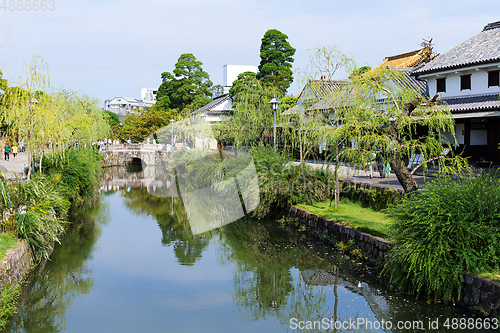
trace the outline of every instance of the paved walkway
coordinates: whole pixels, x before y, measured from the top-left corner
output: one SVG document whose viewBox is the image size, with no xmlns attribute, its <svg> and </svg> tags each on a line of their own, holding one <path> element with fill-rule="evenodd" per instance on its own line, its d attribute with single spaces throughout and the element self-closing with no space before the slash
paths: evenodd
<svg viewBox="0 0 500 333">
<path fill-rule="evenodd" d="M 370 179 L 369 174 L 362 169 L 358 170 L 352 167 L 344 166 L 340 166 L 340 177 L 358 183 L 362 183 L 368 185 L 399 190 L 403 190 L 394 173 L 391 173 L 388 178 L 381 178 L 378 171 L 373 171 L 373 178 Z M 24 174 L 24 168 L 28 161 L 28 157 L 26 153 L 19 153 L 15 162 L 11 152 L 9 161 L 5 161 L 3 157 L 0 160 L 0 171 L 5 178 L 9 178 L 22 177 Z M 413 175 L 413 177 L 416 181 L 420 188 L 425 183 L 434 179 L 433 177 L 426 177 Z M 320 168 L 325 166 L 324 164 L 317 161 L 308 160 L 308 164 L 315 168 Z M 330 165 L 330 169 L 334 169 L 335 165 Z"/>
<path fill-rule="evenodd" d="M 350 180 L 354 182 L 359 183 L 365 184 L 368 186 L 373 186 L 398 190 L 403 190 L 403 189 L 394 173 L 390 173 L 389 178 L 381 178 L 379 172 L 375 170 L 373 172 L 373 178 L 370 178 L 369 172 L 365 172 L 363 168 L 359 169 L 352 167 L 342 165 L 338 168 L 340 169 L 339 176 L 341 178 Z M 435 178 L 427 176 L 427 177 L 414 175 L 413 177 L 417 183 L 420 188 L 423 185 L 427 182 L 431 181 Z M 325 164 L 315 161 L 310 160 L 306 162 L 314 168 L 318 168 L 325 167 Z M 332 170 L 335 168 L 335 165 L 330 165 L 329 169 Z"/>
<path fill-rule="evenodd" d="M 15 161 L 12 153 L 10 153 L 10 157 L 8 161 L 4 160 L 4 155 L 3 153 L 0 159 L 0 170 L 3 177 L 8 178 L 16 178 L 14 177 L 21 178 L 24 174 L 24 167 L 28 162 L 28 157 L 25 151 L 24 153 L 18 153 Z"/>
</svg>

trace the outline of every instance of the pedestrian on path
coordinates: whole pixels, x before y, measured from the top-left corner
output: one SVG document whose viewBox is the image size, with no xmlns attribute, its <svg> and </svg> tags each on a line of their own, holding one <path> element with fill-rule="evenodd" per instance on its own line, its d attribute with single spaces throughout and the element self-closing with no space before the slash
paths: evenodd
<svg viewBox="0 0 500 333">
<path fill-rule="evenodd" d="M 377 152 L 376 162 L 378 171 L 380 175 L 380 178 L 385 178 L 386 174 L 387 176 L 386 169 L 386 162 L 384 156 L 379 152 L 378 154 Z"/>
<path fill-rule="evenodd" d="M 4 147 L 4 156 L 6 161 L 9 161 L 9 157 L 10 147 L 7 142 Z"/>
<path fill-rule="evenodd" d="M 12 147 L 12 151 L 14 159 L 14 161 L 16 161 L 16 157 L 18 152 L 18 148 L 15 144 L 15 142 Z"/>
<path fill-rule="evenodd" d="M 367 178 L 369 173 L 370 179 L 373 179 L 373 168 L 376 158 L 376 157 L 375 153 L 370 153 L 368 156 L 365 166 L 365 177 Z"/>
</svg>

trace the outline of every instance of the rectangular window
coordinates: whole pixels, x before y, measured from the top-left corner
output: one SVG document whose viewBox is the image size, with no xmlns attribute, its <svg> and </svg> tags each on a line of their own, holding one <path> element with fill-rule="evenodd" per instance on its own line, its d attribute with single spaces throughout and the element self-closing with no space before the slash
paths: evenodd
<svg viewBox="0 0 500 333">
<path fill-rule="evenodd" d="M 488 87 L 496 86 L 500 86 L 500 83 L 499 76 L 500 71 L 492 71 L 488 72 Z"/>
<path fill-rule="evenodd" d="M 460 76 L 461 90 L 470 90 L 471 88 L 471 74 L 467 74 L 469 75 L 464 75 Z"/>
<path fill-rule="evenodd" d="M 436 78 L 437 89 L 437 93 L 444 92 L 446 92 L 446 78 L 438 78 L 437 80 Z"/>
</svg>

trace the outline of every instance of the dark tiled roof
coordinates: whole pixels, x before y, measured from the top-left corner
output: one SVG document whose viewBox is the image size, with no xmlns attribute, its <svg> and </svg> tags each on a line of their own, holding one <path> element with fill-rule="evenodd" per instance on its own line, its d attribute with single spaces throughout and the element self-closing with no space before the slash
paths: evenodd
<svg viewBox="0 0 500 333">
<path fill-rule="evenodd" d="M 479 64 L 483 64 L 500 61 L 500 21 L 486 25 L 483 31 L 445 53 L 437 57 L 421 68 L 415 71 L 416 75 L 435 72 L 443 70 L 465 67 Z"/>
<path fill-rule="evenodd" d="M 345 85 L 345 82 L 340 80 L 326 80 L 309 80 L 307 84 L 303 89 L 301 93 L 298 97 L 300 99 L 308 99 L 317 100 L 329 95 L 333 92 L 339 91 L 341 86 Z M 304 95 L 308 94 L 308 96 Z"/>
<path fill-rule="evenodd" d="M 413 68 L 395 67 L 390 69 L 401 72 L 405 75 L 403 76 L 397 76 L 392 80 L 396 86 L 400 86 L 405 88 L 414 90 L 418 91 L 422 95 L 426 95 L 427 85 L 426 81 L 415 78 L 412 74 Z M 333 108 L 335 104 L 344 103 L 349 103 L 349 92 L 346 90 L 344 94 L 327 95 L 322 98 L 317 102 L 305 108 L 310 111 L 315 110 L 324 110 Z M 339 91 L 344 86 L 349 87 L 346 82 L 338 81 L 334 89 Z M 382 103 L 385 102 L 385 98 L 381 98 L 377 100 Z M 299 109 L 294 107 L 292 111 L 296 112 Z"/>
<path fill-rule="evenodd" d="M 412 74 L 413 74 L 413 68 L 395 68 L 393 69 L 401 71 L 405 74 L 405 79 L 403 80 L 396 80 L 397 84 L 405 87 L 408 88 L 416 90 L 422 95 L 426 95 L 427 88 L 427 84 L 426 80 L 423 80 L 415 78 Z"/>
<path fill-rule="evenodd" d="M 232 110 L 211 110 L 214 108 L 219 105 L 228 100 L 232 100 L 232 99 L 229 93 L 227 93 L 219 96 L 213 99 L 209 103 L 194 111 L 190 114 L 197 114 L 205 112 L 206 114 L 213 115 L 218 115 L 232 112 Z"/>
<path fill-rule="evenodd" d="M 479 111 L 500 110 L 499 94 L 498 93 L 494 94 L 480 95 L 467 97 L 447 98 L 443 98 L 443 101 L 447 103 L 448 109 L 453 113 L 457 113 L 475 111 Z"/>
</svg>

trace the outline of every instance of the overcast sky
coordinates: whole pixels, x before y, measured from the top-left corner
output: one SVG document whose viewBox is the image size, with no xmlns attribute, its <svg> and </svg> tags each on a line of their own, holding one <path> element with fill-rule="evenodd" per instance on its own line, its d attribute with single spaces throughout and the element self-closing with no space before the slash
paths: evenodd
<svg viewBox="0 0 500 333">
<path fill-rule="evenodd" d="M 222 84 L 222 72 L 224 64 L 247 65 L 258 65 L 260 61 L 259 52 L 262 37 L 268 29 L 277 29 L 288 35 L 290 44 L 297 49 L 293 66 L 295 80 L 288 92 L 295 95 L 301 91 L 299 71 L 307 66 L 312 49 L 322 46 L 335 46 L 355 59 L 358 64 L 374 66 L 382 61 L 384 57 L 418 49 L 423 38 L 432 37 L 436 52 L 443 53 L 480 32 L 486 24 L 500 20 L 500 0 L 456 0 L 409 2 L 390 0 L 379 1 L 293 0 L 113 0 L 85 1 L 55 0 L 48 7 L 55 6 L 53 11 L 11 11 L 7 8 L 0 8 L 0 68 L 11 85 L 15 84 L 23 73 L 23 64 L 31 59 L 33 55 L 41 55 L 48 63 L 53 86 L 82 92 L 102 100 L 120 96 L 140 98 L 140 89 L 144 87 L 159 87 L 161 72 L 172 71 L 179 56 L 183 53 L 193 53 L 201 62 L 214 84 Z"/>
</svg>

